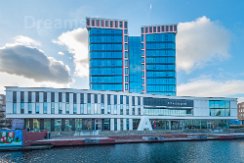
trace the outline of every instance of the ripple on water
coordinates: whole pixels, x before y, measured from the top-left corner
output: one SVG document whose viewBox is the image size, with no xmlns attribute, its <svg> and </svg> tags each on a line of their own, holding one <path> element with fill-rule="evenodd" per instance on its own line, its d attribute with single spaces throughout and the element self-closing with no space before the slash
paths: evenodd
<svg viewBox="0 0 244 163">
<path fill-rule="evenodd" d="M 48 150 L 38 150 L 22 152 L 0 152 L 0 163 L 5 162 L 14 162 L 18 163 L 27 162 L 49 163 L 56 162 L 61 163 L 66 162 L 93 163 L 110 162 L 114 163 L 133 162 L 147 163 L 148 162 L 195 162 L 199 163 L 214 162 L 219 162 L 223 163 L 228 162 L 244 162 L 244 141 L 205 141 L 203 142 L 182 142 L 166 143 L 144 144 L 145 143 L 137 144 L 123 144 L 103 146 L 72 147 L 64 148 L 56 148 Z"/>
</svg>

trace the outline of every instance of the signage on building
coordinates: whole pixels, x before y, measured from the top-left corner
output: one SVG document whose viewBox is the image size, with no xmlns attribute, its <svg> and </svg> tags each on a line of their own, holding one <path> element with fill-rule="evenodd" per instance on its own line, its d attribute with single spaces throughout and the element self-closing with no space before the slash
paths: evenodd
<svg viewBox="0 0 244 163">
<path fill-rule="evenodd" d="M 194 100 L 180 99 L 176 99 L 160 98 L 144 97 L 144 105 L 147 106 L 158 106 L 175 107 L 193 107 L 194 102 L 192 101 Z"/>
<path fill-rule="evenodd" d="M 165 100 L 167 104 L 167 106 L 174 107 L 174 106 L 181 107 L 193 107 L 193 100 L 178 99 L 167 99 Z"/>
</svg>

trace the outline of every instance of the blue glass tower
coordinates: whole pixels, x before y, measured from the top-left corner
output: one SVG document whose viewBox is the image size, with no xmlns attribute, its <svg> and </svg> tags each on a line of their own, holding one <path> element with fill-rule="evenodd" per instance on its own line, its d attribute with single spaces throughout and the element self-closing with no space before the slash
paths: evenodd
<svg viewBox="0 0 244 163">
<path fill-rule="evenodd" d="M 143 88 L 142 85 L 143 82 L 142 77 L 142 72 L 141 57 L 142 53 L 141 48 L 141 37 L 139 36 L 135 36 L 131 37 L 130 35 L 129 40 L 129 77 L 129 86 L 130 90 L 128 91 L 138 93 L 142 93 Z"/>
<path fill-rule="evenodd" d="M 176 96 L 176 46 L 175 42 L 177 30 L 177 25 L 164 25 L 162 26 L 147 26 L 141 28 L 142 51 L 143 79 L 143 92 L 153 94 L 169 95 Z"/>
<path fill-rule="evenodd" d="M 98 19 L 94 18 L 87 18 L 86 23 L 89 35 L 89 57 L 90 69 L 89 71 L 90 89 L 95 90 L 104 90 L 121 91 L 125 92 L 129 90 L 129 74 L 128 51 L 128 38 L 127 21 L 121 20 Z"/>
<path fill-rule="evenodd" d="M 123 20 L 97 19 L 98 18 L 87 18 L 86 23 L 89 35 L 89 58 L 90 68 L 89 73 L 90 85 L 90 89 L 95 90 L 106 90 L 141 93 L 157 94 L 169 96 L 176 96 L 176 42 L 175 44 L 177 29 L 177 25 L 146 26 L 141 28 L 141 36 L 128 37 L 127 21 Z"/>
</svg>

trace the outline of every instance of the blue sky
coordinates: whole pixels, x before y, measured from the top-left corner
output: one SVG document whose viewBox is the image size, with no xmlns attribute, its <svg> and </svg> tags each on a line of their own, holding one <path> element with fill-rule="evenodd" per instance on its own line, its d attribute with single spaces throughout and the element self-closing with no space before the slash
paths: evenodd
<svg viewBox="0 0 244 163">
<path fill-rule="evenodd" d="M 244 50 L 244 24 L 243 17 L 244 1 L 240 0 L 230 1 L 217 0 L 213 1 L 209 0 L 130 0 L 69 0 L 54 0 L 50 1 L 46 0 L 39 1 L 25 0 L 20 1 L 14 0 L 8 0 L 0 2 L 0 82 L 0 89 L 2 93 L 5 85 L 36 86 L 70 87 L 81 88 L 88 88 L 87 68 L 87 35 L 84 27 L 85 17 L 96 17 L 122 19 L 128 20 L 129 26 L 129 35 L 140 35 L 140 26 L 150 24 L 172 24 L 177 23 L 179 31 L 177 37 L 177 60 L 178 68 L 177 72 L 178 90 L 178 95 L 217 96 L 223 96 L 240 97 L 244 95 L 244 76 L 243 65 L 244 55 L 242 54 Z M 34 64 L 37 56 L 41 57 L 42 63 L 38 63 Z M 36 72 L 36 74 L 28 72 L 28 70 Z M 44 71 L 39 71 L 41 66 Z M 54 78 L 60 79 L 60 81 L 55 80 Z"/>
</svg>

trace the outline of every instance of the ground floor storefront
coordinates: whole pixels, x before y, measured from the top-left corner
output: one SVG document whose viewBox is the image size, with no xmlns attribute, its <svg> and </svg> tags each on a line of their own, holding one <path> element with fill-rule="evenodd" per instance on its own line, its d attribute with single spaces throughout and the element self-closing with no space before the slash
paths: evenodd
<svg viewBox="0 0 244 163">
<path fill-rule="evenodd" d="M 53 118 L 43 119 L 35 119 L 30 118 L 26 119 L 17 119 L 19 124 L 21 120 L 23 124 L 19 129 L 25 129 L 29 131 L 42 131 L 44 130 L 52 132 L 68 132 L 73 131 L 77 132 L 86 131 L 122 131 L 137 130 L 140 123 L 141 119 L 119 118 L 100 118 L 102 119 L 96 118 L 57 118 L 51 119 Z M 149 119 L 148 123 L 149 122 L 151 126 L 152 130 L 174 130 L 209 129 L 222 129 L 229 128 L 230 120 L 222 119 L 217 120 L 215 119 L 196 119 L 185 120 L 169 119 Z"/>
<path fill-rule="evenodd" d="M 230 122 L 230 120 L 193 120 L 195 119 L 187 120 L 164 120 L 152 119 L 150 120 L 152 127 L 152 129 L 155 130 L 174 130 L 193 129 L 216 129 L 225 128 L 229 128 Z"/>
<path fill-rule="evenodd" d="M 114 131 L 133 130 L 137 130 L 140 120 L 141 119 L 121 119 L 123 118 L 118 119 L 114 118 L 112 119 L 108 118 L 100 119 L 96 119 L 92 118 L 88 119 L 67 119 L 61 118 L 63 119 L 24 119 L 24 128 L 30 131 L 40 131 L 44 130 L 51 131 L 59 132 L 64 131 L 68 132 L 71 131 L 92 131 L 96 130 L 101 131 Z"/>
</svg>

